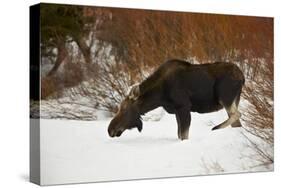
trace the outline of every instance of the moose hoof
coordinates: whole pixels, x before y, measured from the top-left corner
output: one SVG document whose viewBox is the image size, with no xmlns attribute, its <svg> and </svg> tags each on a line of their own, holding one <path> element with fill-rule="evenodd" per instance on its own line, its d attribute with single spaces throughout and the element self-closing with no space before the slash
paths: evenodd
<svg viewBox="0 0 281 188">
<path fill-rule="evenodd" d="M 220 127 L 218 126 L 216 126 L 212 128 L 212 131 L 220 129 Z"/>
<path fill-rule="evenodd" d="M 179 138 L 181 141 L 188 140 L 188 136 L 180 136 Z"/>
<path fill-rule="evenodd" d="M 231 125 L 232 128 L 242 127 L 241 123 L 239 122 L 241 121 L 237 121 L 232 124 Z"/>
</svg>

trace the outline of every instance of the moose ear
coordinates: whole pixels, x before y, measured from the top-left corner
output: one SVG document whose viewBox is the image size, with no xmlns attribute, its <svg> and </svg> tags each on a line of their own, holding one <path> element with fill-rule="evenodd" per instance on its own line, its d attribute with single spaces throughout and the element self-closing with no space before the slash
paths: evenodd
<svg viewBox="0 0 281 188">
<path fill-rule="evenodd" d="M 141 132 L 142 130 L 142 122 L 143 121 L 139 120 L 137 126 L 138 131 Z"/>
<path fill-rule="evenodd" d="M 129 99 L 135 100 L 139 97 L 140 93 L 140 90 L 139 85 L 136 85 L 132 86 L 132 87 L 129 93 Z"/>
</svg>

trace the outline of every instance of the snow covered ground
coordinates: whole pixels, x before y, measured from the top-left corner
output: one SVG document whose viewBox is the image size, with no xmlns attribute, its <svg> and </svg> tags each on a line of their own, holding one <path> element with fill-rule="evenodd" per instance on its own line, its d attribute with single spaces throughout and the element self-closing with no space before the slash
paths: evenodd
<svg viewBox="0 0 281 188">
<path fill-rule="evenodd" d="M 85 121 L 41 119 L 41 178 L 42 184 L 57 184 L 87 182 L 117 180 L 183 176 L 204 175 L 208 174 L 229 173 L 233 173 L 255 171 L 264 171 L 273 170 L 273 166 L 257 166 L 257 161 L 247 156 L 253 155 L 253 150 L 247 146 L 247 142 L 240 132 L 244 130 L 240 128 L 227 128 L 215 131 L 211 131 L 212 126 L 225 120 L 227 117 L 226 112 L 222 111 L 206 114 L 192 113 L 192 120 L 189 140 L 181 141 L 177 139 L 177 124 L 174 116 L 166 113 L 160 121 L 144 121 L 143 131 L 140 133 L 136 130 L 127 130 L 118 138 L 110 138 L 107 133 L 107 129 L 110 119 L 95 121 Z"/>
</svg>

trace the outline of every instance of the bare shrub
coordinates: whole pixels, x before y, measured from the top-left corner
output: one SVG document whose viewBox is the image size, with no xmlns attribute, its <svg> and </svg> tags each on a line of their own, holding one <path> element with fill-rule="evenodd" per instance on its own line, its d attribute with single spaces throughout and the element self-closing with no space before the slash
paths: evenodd
<svg viewBox="0 0 281 188">
<path fill-rule="evenodd" d="M 83 81 L 84 77 L 82 68 L 82 63 L 78 62 L 69 62 L 64 65 L 64 71 L 59 77 L 61 85 L 65 88 L 73 87 L 77 85 Z"/>
<path fill-rule="evenodd" d="M 225 172 L 225 171 L 221 164 L 217 161 L 210 160 L 206 161 L 203 157 L 201 160 L 202 165 L 201 163 L 201 165 L 205 172 L 205 174 L 212 174 L 221 173 Z"/>
<path fill-rule="evenodd" d="M 90 97 L 95 103 L 95 108 L 115 113 L 118 109 L 118 107 L 121 102 L 126 96 L 131 85 L 138 83 L 142 78 L 140 75 L 134 74 L 134 72 L 124 64 L 115 62 L 105 62 L 102 64 L 100 64 L 98 74 L 96 73 L 94 78 L 82 83 L 80 87 L 80 94 Z"/>
<path fill-rule="evenodd" d="M 273 163 L 274 159 L 273 152 L 274 138 L 273 109 L 274 111 L 273 102 L 273 61 L 266 61 L 262 60 L 255 63 L 249 63 L 246 70 L 244 66 L 244 71 L 251 72 L 247 76 L 246 83 L 242 95 L 248 102 L 247 106 L 243 110 L 243 121 L 247 123 L 243 126 L 247 133 L 251 135 L 243 134 L 249 140 L 249 146 L 255 150 L 257 155 L 256 159 L 260 161 L 263 164 Z M 252 136 L 257 137 L 267 145 L 261 143 L 256 141 Z"/>
<path fill-rule="evenodd" d="M 41 79 L 41 97 L 42 99 L 46 99 L 47 97 L 52 98 L 59 98 L 64 89 L 76 86 L 77 85 L 83 81 L 84 77 L 81 63 L 76 63 L 68 62 L 63 65 L 63 70 L 52 75 L 48 75 L 42 78 Z"/>
<path fill-rule="evenodd" d="M 41 99 L 45 99 L 49 96 L 53 94 L 57 91 L 57 83 L 58 85 L 57 79 L 54 79 L 54 77 L 46 76 L 48 77 L 41 78 Z"/>
<path fill-rule="evenodd" d="M 62 119 L 81 120 L 88 121 L 97 119 L 97 117 L 95 114 L 95 110 L 93 106 L 87 105 L 88 101 L 76 103 L 75 101 L 71 101 L 63 99 L 56 99 L 54 100 L 47 100 L 41 101 L 41 105 L 40 114 L 41 118 L 50 119 Z"/>
</svg>

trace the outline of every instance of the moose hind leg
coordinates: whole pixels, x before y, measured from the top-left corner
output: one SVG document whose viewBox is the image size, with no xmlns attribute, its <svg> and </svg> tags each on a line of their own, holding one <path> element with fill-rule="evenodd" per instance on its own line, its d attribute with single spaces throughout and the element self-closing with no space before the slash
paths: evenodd
<svg viewBox="0 0 281 188">
<path fill-rule="evenodd" d="M 242 125 L 239 119 L 238 120 L 231 124 L 231 127 L 235 128 L 236 127 L 242 127 Z M 237 110 L 238 108 L 238 107 L 240 100 L 240 98 L 241 90 L 240 93 L 236 98 L 235 103 Z M 228 113 L 229 118 L 230 116 L 229 111 Z"/>
<path fill-rule="evenodd" d="M 178 127 L 178 138 L 182 140 L 188 139 L 189 134 L 189 130 L 191 119 L 191 115 L 189 109 L 183 108 L 181 109 L 176 111 L 176 116 Z"/>
<path fill-rule="evenodd" d="M 241 127 L 241 124 L 239 118 L 241 117 L 241 113 L 238 110 L 236 102 L 234 101 L 231 105 L 230 107 L 226 107 L 224 106 L 228 114 L 229 118 L 227 120 L 220 124 L 212 128 L 212 130 L 216 130 L 219 129 L 224 128 L 230 125 L 233 127 Z"/>
</svg>

